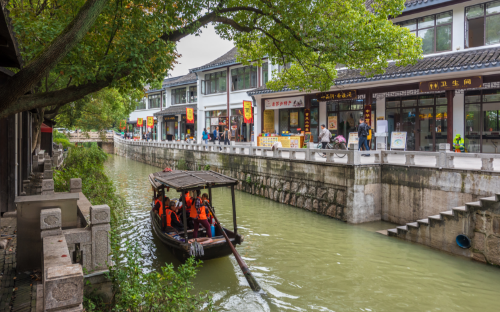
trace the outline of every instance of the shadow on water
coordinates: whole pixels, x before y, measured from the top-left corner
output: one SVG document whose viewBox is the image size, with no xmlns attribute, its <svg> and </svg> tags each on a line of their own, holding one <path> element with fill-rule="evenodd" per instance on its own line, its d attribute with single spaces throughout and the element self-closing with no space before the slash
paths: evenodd
<svg viewBox="0 0 500 312">
<path fill-rule="evenodd" d="M 457 311 L 498 311 L 498 293 L 500 289 L 500 269 L 457 257 L 422 246 L 383 236 L 374 231 L 390 228 L 392 224 L 384 222 L 375 222 L 354 226 L 300 209 L 241 192 L 236 192 L 238 232 L 245 236 L 245 242 L 237 249 L 266 293 L 263 297 L 252 292 L 233 256 L 206 261 L 195 279 L 195 285 L 198 290 L 210 290 L 218 311 Z M 107 172 L 128 202 L 127 218 L 130 222 L 123 236 L 122 244 L 135 240 L 141 243 L 146 266 L 152 270 L 156 270 L 166 263 L 180 264 L 152 233 L 149 221 L 151 190 L 147 177 L 151 173 L 160 169 L 113 155 L 107 163 Z M 224 226 L 232 228 L 230 191 L 226 189 L 215 189 L 213 195 L 217 216 Z M 170 191 L 170 197 L 178 197 L 177 193 Z"/>
</svg>

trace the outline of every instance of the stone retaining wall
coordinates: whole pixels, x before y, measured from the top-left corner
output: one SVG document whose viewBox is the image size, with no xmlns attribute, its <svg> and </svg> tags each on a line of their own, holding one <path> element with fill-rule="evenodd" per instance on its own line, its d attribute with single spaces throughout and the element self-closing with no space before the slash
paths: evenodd
<svg viewBox="0 0 500 312">
<path fill-rule="evenodd" d="M 236 189 L 267 198 L 275 201 L 294 206 L 352 223 L 358 223 L 381 220 L 381 204 L 380 166 L 351 166 L 311 162 L 300 160 L 273 159 L 264 157 L 188 150 L 170 149 L 159 147 L 129 145 L 115 141 L 115 154 L 161 168 L 168 167 L 178 169 L 201 170 L 210 169 L 238 179 L 240 183 Z"/>
</svg>

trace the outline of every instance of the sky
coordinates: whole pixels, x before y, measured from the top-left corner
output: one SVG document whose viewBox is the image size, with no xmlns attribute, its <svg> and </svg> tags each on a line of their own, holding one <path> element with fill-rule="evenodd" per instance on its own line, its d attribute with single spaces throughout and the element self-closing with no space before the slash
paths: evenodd
<svg viewBox="0 0 500 312">
<path fill-rule="evenodd" d="M 177 52 L 182 55 L 178 60 L 179 64 L 176 64 L 174 69 L 171 73 L 171 77 L 175 77 L 185 75 L 189 73 L 189 69 L 201 66 L 212 61 L 221 56 L 233 48 L 233 42 L 221 39 L 215 32 L 215 29 L 211 23 L 207 28 L 203 29 L 201 34 L 198 36 L 191 35 L 180 40 L 177 46 Z"/>
</svg>

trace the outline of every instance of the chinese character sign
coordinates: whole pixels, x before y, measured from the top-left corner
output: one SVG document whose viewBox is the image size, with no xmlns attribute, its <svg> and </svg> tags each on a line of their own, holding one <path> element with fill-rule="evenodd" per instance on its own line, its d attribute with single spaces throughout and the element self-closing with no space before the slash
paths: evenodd
<svg viewBox="0 0 500 312">
<path fill-rule="evenodd" d="M 310 109 L 304 109 L 304 131 L 307 132 L 305 133 L 310 132 Z"/>
<path fill-rule="evenodd" d="M 143 125 L 143 118 L 137 118 L 137 127 L 142 127 Z"/>
<path fill-rule="evenodd" d="M 474 76 L 476 77 L 457 78 L 438 80 L 434 81 L 420 82 L 420 92 L 428 92 L 450 90 L 461 89 L 476 88 L 480 88 L 483 84 L 483 80 L 482 76 Z"/>
<path fill-rule="evenodd" d="M 365 105 L 364 108 L 364 118 L 365 122 L 367 125 L 371 125 L 371 120 L 372 110 L 371 105 Z"/>
<path fill-rule="evenodd" d="M 318 95 L 318 100 L 321 101 L 339 100 L 348 99 L 357 99 L 357 91 L 355 90 L 345 90 L 341 91 L 336 91 L 332 92 L 322 93 Z"/>
<path fill-rule="evenodd" d="M 193 124 L 194 124 L 195 120 L 194 122 L 194 109 L 192 108 L 186 108 L 186 123 Z"/>
<path fill-rule="evenodd" d="M 147 119 L 147 128 L 153 128 L 154 126 L 154 117 L 152 116 L 148 116 Z"/>
<path fill-rule="evenodd" d="M 253 123 L 253 115 L 252 102 L 250 101 L 243 101 L 243 109 L 244 123 Z"/>
<path fill-rule="evenodd" d="M 298 97 L 283 98 L 275 99 L 266 99 L 265 102 L 265 109 L 274 109 L 295 108 L 301 108 L 305 106 L 304 96 L 300 96 Z"/>
</svg>

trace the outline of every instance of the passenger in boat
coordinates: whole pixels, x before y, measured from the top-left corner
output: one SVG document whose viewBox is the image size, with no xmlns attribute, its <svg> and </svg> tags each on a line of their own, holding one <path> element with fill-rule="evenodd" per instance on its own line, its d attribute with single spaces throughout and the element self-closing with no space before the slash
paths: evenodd
<svg viewBox="0 0 500 312">
<path fill-rule="evenodd" d="M 153 209 L 153 210 L 157 212 L 160 217 L 163 215 L 164 211 L 163 202 L 162 204 L 162 199 L 161 195 L 157 195 L 159 196 L 155 199 L 155 205 Z M 170 201 L 169 197 L 166 197 L 165 200 L 165 206 L 168 207 L 170 203 Z"/>
<path fill-rule="evenodd" d="M 197 189 L 198 196 L 195 201 L 195 206 L 197 213 L 197 215 L 194 221 L 194 227 L 193 238 L 197 238 L 198 237 L 198 233 L 199 225 L 201 224 L 206 230 L 207 236 L 211 238 L 212 237 L 211 232 L 210 224 L 208 223 L 207 216 L 207 212 L 208 208 L 204 205 L 203 204 L 204 200 L 208 202 L 208 194 L 204 193 L 200 199 L 199 195 L 200 191 L 198 190 Z"/>
<path fill-rule="evenodd" d="M 171 201 L 169 206 L 166 210 L 165 216 L 164 229 L 165 232 L 172 232 L 183 231 L 183 226 L 176 212 L 177 212 L 177 207 L 175 202 Z M 173 228 L 174 230 L 171 229 Z"/>
</svg>

